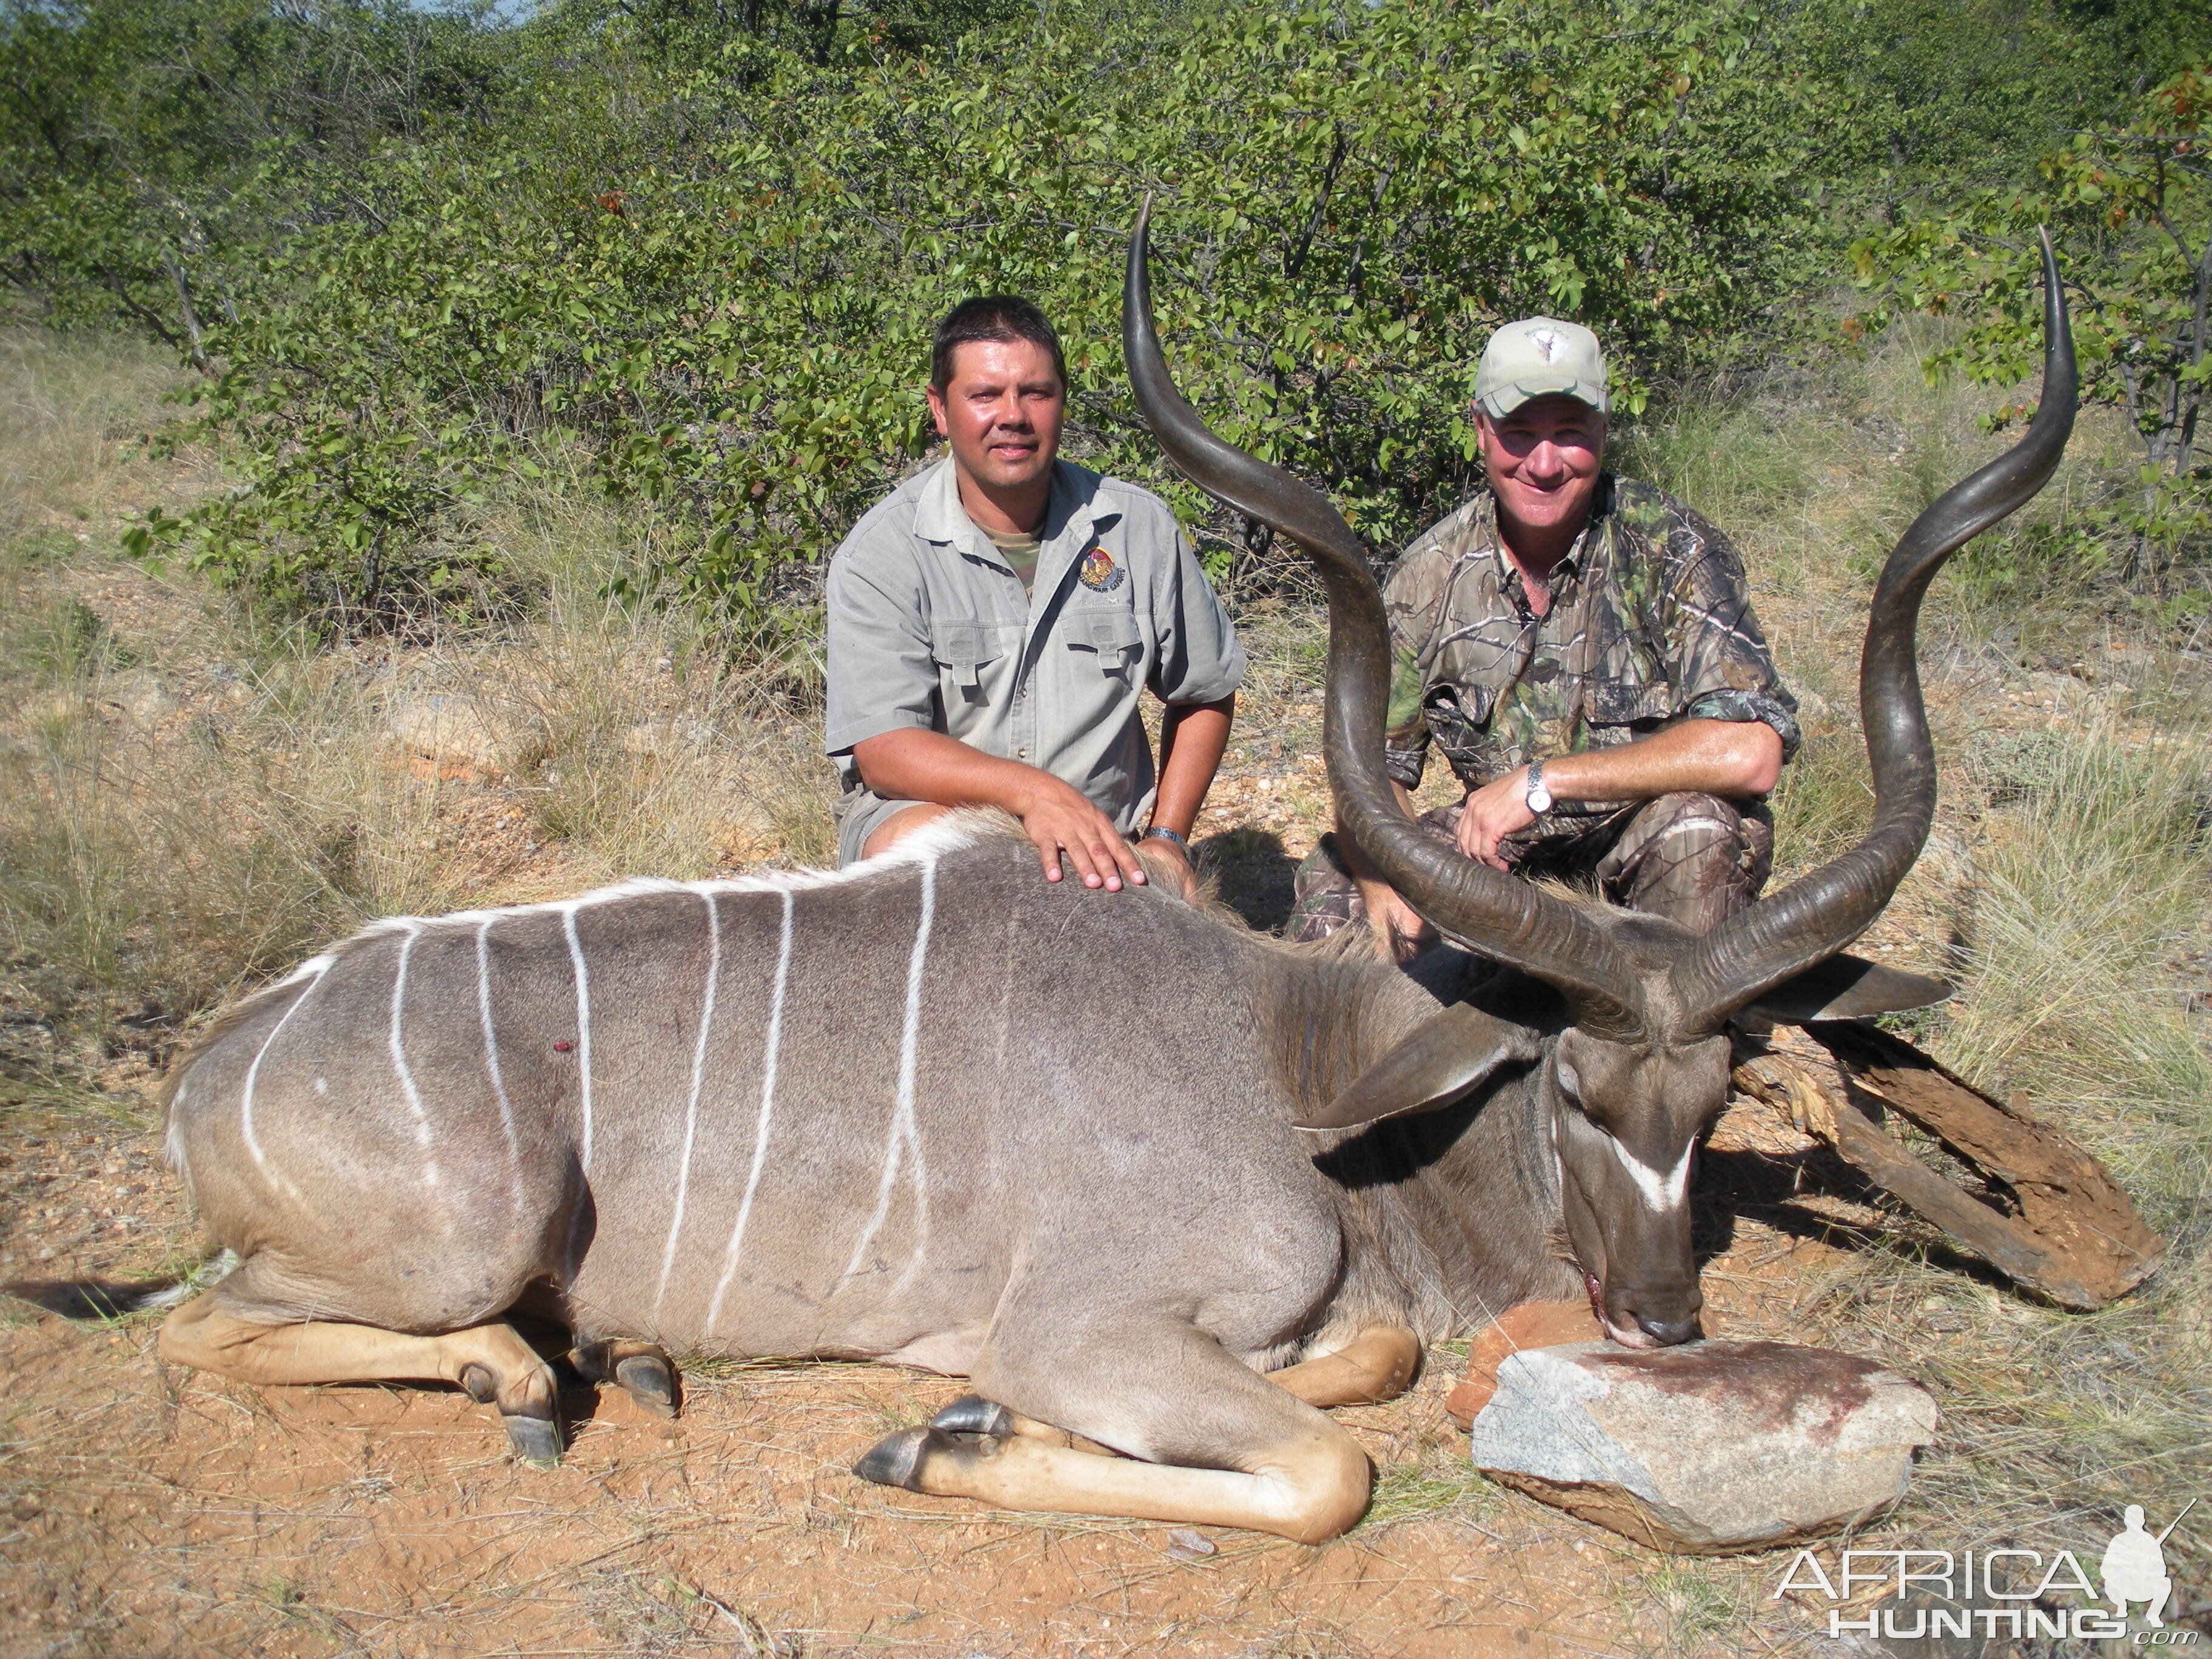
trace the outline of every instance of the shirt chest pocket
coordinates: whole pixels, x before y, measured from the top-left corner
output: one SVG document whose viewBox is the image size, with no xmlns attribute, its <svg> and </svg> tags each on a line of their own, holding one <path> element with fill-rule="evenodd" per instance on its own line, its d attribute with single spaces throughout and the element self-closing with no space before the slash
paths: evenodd
<svg viewBox="0 0 2212 1659">
<path fill-rule="evenodd" d="M 1610 681 L 1593 683 L 1586 688 L 1583 702 L 1584 718 L 1589 725 L 1631 726 L 1657 724 L 1670 717 L 1674 711 L 1675 699 L 1672 684 L 1662 680 L 1644 684 Z"/>
<path fill-rule="evenodd" d="M 1091 654 L 1100 672 L 1110 675 L 1126 674 L 1143 655 L 1144 640 L 1139 623 L 1132 611 L 1120 607 L 1100 606 L 1071 611 L 1061 629 L 1070 652 Z"/>
<path fill-rule="evenodd" d="M 1003 654 L 1002 629 L 987 625 L 961 623 L 939 624 L 933 631 L 931 653 L 942 677 L 969 702 L 983 701 L 982 672 Z"/>
</svg>

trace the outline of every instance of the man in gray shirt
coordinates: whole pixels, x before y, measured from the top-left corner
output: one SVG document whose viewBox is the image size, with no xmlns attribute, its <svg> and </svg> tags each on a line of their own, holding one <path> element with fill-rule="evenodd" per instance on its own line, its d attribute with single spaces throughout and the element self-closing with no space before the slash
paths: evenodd
<svg viewBox="0 0 2212 1659">
<path fill-rule="evenodd" d="M 825 750 L 838 764 L 846 790 L 838 805 L 840 865 L 877 854 L 954 806 L 993 805 L 1014 815 L 1036 847 L 1047 879 L 1062 879 L 1064 857 L 1086 886 L 1114 890 L 1146 879 L 1127 838 L 1141 830 L 1190 878 L 1185 842 L 1224 749 L 1246 659 L 1224 611 L 1168 507 L 1150 493 L 1057 458 L 1068 392 L 1060 345 L 1047 319 L 1029 301 L 998 295 L 964 301 L 936 327 L 928 403 L 950 456 L 907 481 L 860 521 L 833 557 L 826 582 L 828 680 Z M 1138 702 L 1147 687 L 1167 706 L 1157 777 Z"/>
</svg>

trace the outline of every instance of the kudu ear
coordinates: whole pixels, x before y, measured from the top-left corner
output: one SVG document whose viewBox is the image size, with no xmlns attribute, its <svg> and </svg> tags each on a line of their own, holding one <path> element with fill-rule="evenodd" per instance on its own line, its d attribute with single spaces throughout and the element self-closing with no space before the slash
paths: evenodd
<svg viewBox="0 0 2212 1659">
<path fill-rule="evenodd" d="M 1298 1128 L 1317 1131 L 1356 1128 L 1376 1121 L 1445 1106 L 1508 1061 L 1534 1059 L 1541 1049 L 1539 1032 L 1462 1002 L 1445 1007 L 1369 1067 L 1327 1106 L 1296 1122 Z"/>
<path fill-rule="evenodd" d="M 1949 999 L 1954 989 L 1939 980 L 1894 969 L 1846 954 L 1838 953 L 1767 990 L 1741 1012 L 1776 1024 L 1799 1024 L 1818 1021 L 1861 1018 L 1927 1006 Z"/>
</svg>

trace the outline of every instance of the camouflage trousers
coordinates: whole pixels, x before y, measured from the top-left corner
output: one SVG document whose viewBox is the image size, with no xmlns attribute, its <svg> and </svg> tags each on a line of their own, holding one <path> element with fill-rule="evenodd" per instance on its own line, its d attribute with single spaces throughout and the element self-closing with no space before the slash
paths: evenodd
<svg viewBox="0 0 2212 1659">
<path fill-rule="evenodd" d="M 1612 903 L 1674 919 L 1701 933 L 1756 899 L 1771 871 L 1773 834 L 1771 815 L 1763 804 L 1735 802 L 1705 793 L 1666 794 L 1605 816 L 1580 820 L 1569 830 L 1534 834 L 1537 825 L 1500 841 L 1498 852 L 1511 870 L 1529 879 L 1554 878 L 1595 891 Z M 1297 872 L 1288 936 L 1301 942 L 1325 938 L 1352 921 L 1365 921 L 1365 904 L 1332 836 L 1326 836 Z M 1440 842 L 1453 846 L 1463 802 L 1423 813 L 1417 821 Z"/>
</svg>

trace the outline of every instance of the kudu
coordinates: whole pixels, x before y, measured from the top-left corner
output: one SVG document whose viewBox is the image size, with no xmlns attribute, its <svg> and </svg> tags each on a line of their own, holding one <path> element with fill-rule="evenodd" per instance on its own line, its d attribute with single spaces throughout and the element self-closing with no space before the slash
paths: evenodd
<svg viewBox="0 0 2212 1659">
<path fill-rule="evenodd" d="M 443 1378 L 497 1406 L 520 1453 L 549 1460 L 561 1449 L 553 1373 L 508 1316 L 547 1315 L 573 1331 L 580 1366 L 672 1410 L 672 1354 L 871 1357 L 972 1377 L 980 1392 L 869 1451 L 857 1470 L 871 1479 L 1014 1507 L 1231 1524 L 1317 1541 L 1363 1513 L 1370 1470 L 1355 1442 L 1317 1407 L 1386 1397 L 1410 1376 L 1421 1337 L 1442 1337 L 1521 1299 L 1589 1291 L 1617 1339 L 1644 1346 L 1691 1336 L 1699 1310 L 1686 1194 L 1693 1143 L 1723 1101 L 1729 1013 L 1754 1001 L 1782 1017 L 1871 1012 L 1929 988 L 1832 955 L 1872 921 L 1911 862 L 1929 823 L 1935 781 L 1912 656 L 1920 594 L 1946 554 L 2030 497 L 2059 456 L 2075 397 L 2062 297 L 2051 269 L 2045 401 L 2024 443 L 1928 509 L 1891 557 L 1872 607 L 1863 692 L 1879 807 L 1861 846 L 1709 935 L 1536 890 L 1437 849 L 1401 812 L 1380 765 L 1388 637 L 1378 592 L 1352 535 L 1318 494 L 1212 438 L 1170 385 L 1151 324 L 1142 220 L 1129 253 L 1126 344 L 1140 404 L 1175 463 L 1215 495 L 1277 526 L 1316 560 L 1330 602 L 1327 760 L 1345 822 L 1401 892 L 1450 939 L 1502 968 L 1443 949 L 1412 975 L 1347 953 L 1287 949 L 1152 888 L 1112 895 L 1046 883 L 1005 819 L 961 814 L 842 874 L 627 884 L 566 902 L 378 923 L 231 1012 L 173 1078 L 169 1152 L 234 1272 L 167 1318 L 159 1344 L 167 1358 L 258 1383 Z"/>
</svg>

